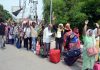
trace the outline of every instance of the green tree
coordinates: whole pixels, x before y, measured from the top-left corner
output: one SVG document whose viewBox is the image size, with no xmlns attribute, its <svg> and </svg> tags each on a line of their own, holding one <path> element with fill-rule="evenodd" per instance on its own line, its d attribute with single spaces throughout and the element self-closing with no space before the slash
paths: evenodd
<svg viewBox="0 0 100 70">
<path fill-rule="evenodd" d="M 6 10 L 4 10 L 2 5 L 0 5 L 0 22 L 3 21 L 5 21 L 9 19 L 10 17 L 12 20 L 12 17 L 10 13 Z"/>
<path fill-rule="evenodd" d="M 100 0 L 52 0 L 53 2 L 53 8 L 54 16 L 56 16 L 56 18 L 55 23 L 60 24 L 58 23 L 63 23 L 70 22 L 72 27 L 78 26 L 78 27 L 82 26 L 82 22 L 83 24 L 86 19 L 89 19 L 90 23 L 89 25 L 92 27 L 95 25 L 92 23 L 98 22 L 96 21 L 100 20 Z M 44 18 L 46 22 L 49 22 L 49 18 L 50 14 L 49 15 L 50 11 L 50 0 L 43 0 L 44 6 L 44 13 L 43 11 Z"/>
</svg>

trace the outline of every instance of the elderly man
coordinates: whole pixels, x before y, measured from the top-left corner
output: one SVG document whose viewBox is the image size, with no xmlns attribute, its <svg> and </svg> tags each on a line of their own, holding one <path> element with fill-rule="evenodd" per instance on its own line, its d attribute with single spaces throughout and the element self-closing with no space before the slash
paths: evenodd
<svg viewBox="0 0 100 70">
<path fill-rule="evenodd" d="M 43 37 L 44 49 L 44 54 L 47 55 L 48 55 L 48 54 L 50 50 L 50 41 L 52 33 L 51 34 L 52 24 L 49 24 L 48 27 L 45 28 L 43 32 Z"/>
</svg>

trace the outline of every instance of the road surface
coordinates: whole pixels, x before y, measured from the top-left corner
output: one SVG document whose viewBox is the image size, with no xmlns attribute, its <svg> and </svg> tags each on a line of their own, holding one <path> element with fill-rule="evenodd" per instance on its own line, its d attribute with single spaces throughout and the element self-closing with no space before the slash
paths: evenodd
<svg viewBox="0 0 100 70">
<path fill-rule="evenodd" d="M 62 59 L 58 64 L 56 64 L 49 62 L 48 58 L 42 58 L 38 56 L 32 52 L 31 51 L 27 51 L 27 50 L 23 48 L 21 49 L 17 49 L 15 46 L 11 45 L 6 45 L 5 49 L 1 49 L 0 47 L 0 70 L 81 70 L 81 63 L 77 62 L 72 66 L 68 66 L 65 64 L 64 63 Z"/>
</svg>

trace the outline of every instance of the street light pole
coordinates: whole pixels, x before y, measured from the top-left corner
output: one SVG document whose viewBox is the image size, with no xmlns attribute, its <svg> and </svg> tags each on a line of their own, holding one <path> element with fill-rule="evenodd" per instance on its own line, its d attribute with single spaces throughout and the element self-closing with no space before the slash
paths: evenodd
<svg viewBox="0 0 100 70">
<path fill-rule="evenodd" d="M 50 25 L 52 22 L 52 0 L 51 0 L 50 9 Z"/>
<path fill-rule="evenodd" d="M 38 19 L 37 12 L 37 8 L 38 0 L 34 0 L 33 3 L 35 7 L 34 9 L 35 11 L 34 10 L 35 16 L 36 23 L 38 23 Z"/>
</svg>

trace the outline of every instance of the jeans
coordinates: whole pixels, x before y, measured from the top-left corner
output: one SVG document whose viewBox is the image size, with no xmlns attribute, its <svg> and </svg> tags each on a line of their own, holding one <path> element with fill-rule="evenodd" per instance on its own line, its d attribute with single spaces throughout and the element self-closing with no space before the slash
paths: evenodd
<svg viewBox="0 0 100 70">
<path fill-rule="evenodd" d="M 44 53 L 48 55 L 49 51 L 50 51 L 50 43 L 44 43 Z"/>
<path fill-rule="evenodd" d="M 32 51 L 36 51 L 36 49 L 37 37 L 32 37 Z"/>
</svg>

